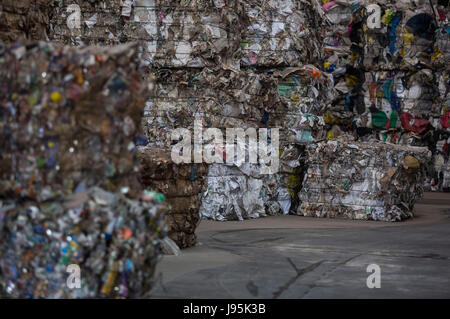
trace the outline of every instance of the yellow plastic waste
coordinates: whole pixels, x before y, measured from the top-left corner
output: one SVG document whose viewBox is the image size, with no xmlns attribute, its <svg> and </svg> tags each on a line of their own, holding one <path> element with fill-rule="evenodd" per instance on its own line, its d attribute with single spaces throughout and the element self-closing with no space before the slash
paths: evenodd
<svg viewBox="0 0 450 319">
<path fill-rule="evenodd" d="M 387 25 L 389 22 L 389 15 L 390 11 L 388 8 L 385 12 L 385 13 L 382 18 L 381 21 L 384 25 Z"/>
<path fill-rule="evenodd" d="M 418 160 L 412 156 L 408 155 L 404 158 L 404 164 L 405 168 L 409 169 L 410 168 L 419 168 L 420 166 L 420 164 Z"/>
<path fill-rule="evenodd" d="M 333 124 L 337 121 L 336 120 L 330 111 L 329 111 L 325 114 L 324 118 L 324 122 L 327 124 Z"/>
<path fill-rule="evenodd" d="M 402 33 L 403 41 L 405 45 L 409 46 L 411 45 L 413 40 L 414 40 L 414 36 L 413 34 L 408 32 L 405 28 L 403 28 Z"/>
<path fill-rule="evenodd" d="M 326 139 L 329 140 L 331 140 L 335 138 L 337 136 L 335 136 L 333 131 L 331 130 L 329 130 L 327 134 L 327 135 Z"/>
<path fill-rule="evenodd" d="M 57 103 L 61 102 L 62 98 L 61 93 L 59 92 L 53 92 L 52 94 L 51 92 L 50 98 L 52 102 Z"/>
<path fill-rule="evenodd" d="M 346 81 L 347 86 L 350 88 L 351 88 L 355 87 L 358 83 L 358 78 L 356 76 L 352 75 L 346 75 L 345 79 Z"/>
</svg>

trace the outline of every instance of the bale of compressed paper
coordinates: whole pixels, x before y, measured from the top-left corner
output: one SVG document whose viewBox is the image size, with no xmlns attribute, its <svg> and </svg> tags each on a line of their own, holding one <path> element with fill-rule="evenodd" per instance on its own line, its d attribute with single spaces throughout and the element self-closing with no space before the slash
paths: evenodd
<svg viewBox="0 0 450 319">
<path fill-rule="evenodd" d="M 126 9 L 132 1 L 110 0 L 106 1 L 98 0 L 82 1 L 84 0 L 64 0 L 55 2 L 50 13 L 49 30 L 49 37 L 51 41 L 69 45 L 115 45 L 126 42 L 122 37 L 126 17 L 121 15 L 122 11 L 121 2 Z"/>
<path fill-rule="evenodd" d="M 439 186 L 441 187 L 439 189 L 446 192 L 450 192 L 450 161 L 447 160 L 447 161 L 444 167 L 443 166 L 441 170 L 440 174 L 441 173 L 440 177 L 441 177 Z"/>
<path fill-rule="evenodd" d="M 344 135 L 333 140 L 308 146 L 309 156 L 307 161 L 308 169 L 303 182 L 303 187 L 298 195 L 301 202 L 297 213 L 304 216 L 327 217 L 344 217 L 354 219 L 393 221 L 399 221 L 413 216 L 414 203 L 422 196 L 424 183 L 426 175 L 426 164 L 431 158 L 431 152 L 425 147 L 416 147 L 395 145 L 374 140 L 367 142 L 356 142 L 352 136 Z"/>
<path fill-rule="evenodd" d="M 100 1 L 64 0 L 57 3 L 52 13 L 50 38 L 55 41 L 62 42 L 66 44 L 97 44 L 106 45 L 137 41 L 142 44 L 142 59 L 145 64 L 161 67 L 200 67 L 220 63 L 219 57 L 231 56 L 234 51 L 239 47 L 239 40 L 241 3 L 237 1 L 193 1 L 183 2 L 172 0 Z M 70 23 L 76 16 L 80 24 Z"/>
<path fill-rule="evenodd" d="M 168 236 L 181 248 L 191 247 L 195 245 L 197 239 L 195 231 L 200 221 L 199 209 L 201 204 L 199 197 L 204 185 L 204 181 L 203 177 L 207 174 L 208 169 L 206 164 L 177 164 L 171 159 L 171 149 L 160 149 L 152 147 L 141 147 L 138 151 L 141 167 L 141 181 L 145 186 L 165 194 L 167 202 L 170 206 L 170 210 L 165 217 L 165 221 L 168 228 Z"/>
<path fill-rule="evenodd" d="M 359 91 L 362 83 L 362 72 L 360 68 L 362 64 L 363 52 L 363 37 L 361 28 L 364 22 L 364 9 L 359 2 L 341 1 L 316 1 L 315 7 L 322 19 L 321 30 L 322 28 L 321 47 L 323 51 L 323 62 L 319 69 L 323 72 L 323 76 L 327 78 L 331 85 L 330 89 L 331 93 L 327 97 L 328 101 L 325 103 L 327 110 L 324 114 L 324 119 L 326 126 L 327 134 L 327 138 L 332 138 L 341 134 L 342 131 L 347 131 L 351 126 L 353 121 L 354 113 L 359 113 L 359 109 L 364 106 L 361 100 Z"/>
<path fill-rule="evenodd" d="M 323 0 L 316 8 L 323 20 L 322 26 L 324 35 L 322 47 L 325 53 L 325 60 L 324 67 L 334 73 L 345 73 L 345 69 L 349 66 L 359 69 L 377 69 L 392 70 L 399 67 L 413 69 L 420 63 L 430 66 L 434 50 L 434 33 L 436 29 L 435 12 L 428 1 L 398 1 L 394 0 L 374 1 L 369 0 L 355 1 L 343 0 L 335 1 Z"/>
<path fill-rule="evenodd" d="M 280 135 L 282 143 L 303 145 L 325 138 L 325 128 L 324 115 L 326 115 L 328 108 L 328 104 L 332 98 L 333 81 L 332 77 L 311 64 L 298 67 L 291 67 L 274 70 L 273 77 L 276 87 L 274 93 L 277 102 L 266 115 L 268 117 L 267 124 L 273 127 L 279 127 L 283 131 Z"/>
<path fill-rule="evenodd" d="M 381 131 L 385 130 L 398 131 L 404 130 L 414 132 L 420 134 L 429 130 L 431 118 L 439 118 L 441 111 L 441 106 L 438 100 L 438 88 L 436 84 L 436 78 L 432 69 L 422 69 L 416 72 L 392 71 L 387 71 L 365 72 L 365 79 L 362 89 L 364 103 L 361 110 L 354 117 L 354 121 L 357 127 L 372 129 L 376 131 Z"/>
<path fill-rule="evenodd" d="M 48 39 L 47 34 L 47 30 L 49 22 L 49 14 L 51 6 L 54 0 L 35 0 L 31 1 L 27 0 L 3 0 L 0 4 L 0 42 L 9 43 L 21 40 L 44 40 Z"/>
<path fill-rule="evenodd" d="M 67 197 L 41 203 L 26 201 L 0 200 L 0 298 L 141 298 L 148 297 L 153 284 L 153 276 L 160 252 L 161 241 L 165 238 L 164 214 L 167 208 L 162 202 L 164 198 L 161 194 L 147 191 L 142 193 L 139 198 L 129 198 L 127 194 L 109 192 L 97 187 L 93 187 L 73 194 Z"/>
<path fill-rule="evenodd" d="M 351 4 L 349 1 L 329 1 L 323 0 L 321 1 L 315 1 L 315 8 L 322 19 L 320 27 L 322 30 L 321 45 L 320 47 L 323 51 L 323 56 L 325 60 L 324 68 L 331 72 L 340 73 L 345 73 L 345 66 L 349 64 L 356 67 L 360 61 L 356 59 L 359 55 L 360 50 L 357 43 L 358 35 L 355 31 L 352 40 L 351 33 L 352 29 L 348 26 L 353 24 L 353 19 L 357 25 L 361 23 L 360 11 L 362 10 L 358 3 Z M 352 51 L 355 51 L 355 56 L 351 60 Z"/>
<path fill-rule="evenodd" d="M 2 136 L 0 143 L 0 156 L 2 164 L 0 171 L 0 196 L 30 198 L 40 202 L 84 188 L 96 185 L 109 190 L 117 190 L 121 187 L 129 187 L 131 192 L 139 189 L 137 161 L 134 156 L 135 145 L 145 144 L 146 140 L 141 133 L 140 123 L 147 95 L 147 85 L 141 82 L 141 75 L 138 71 L 139 62 L 136 44 L 105 48 L 71 48 L 40 42 L 26 44 L 18 43 L 7 47 L 0 54 L 0 111 L 0 129 Z"/>
<path fill-rule="evenodd" d="M 236 56 L 241 56 L 241 66 L 261 66 L 266 68 L 272 66 L 299 66 L 306 63 L 314 63 L 319 61 L 322 53 L 319 27 L 320 17 L 313 8 L 314 3 L 309 1 L 278 0 L 274 1 L 244 1 L 244 15 L 247 25 L 243 25 L 240 37 L 241 47 Z"/>
<path fill-rule="evenodd" d="M 416 68 L 418 64 L 430 65 L 434 49 L 434 34 L 436 27 L 435 12 L 430 4 L 430 1 L 397 1 L 390 0 L 377 2 L 367 1 L 362 1 L 366 14 L 363 20 L 364 24 L 362 30 L 363 35 L 364 61 L 364 67 L 371 68 L 395 69 L 397 67 L 412 69 Z M 379 7 L 379 12 L 373 7 L 374 5 Z"/>
<path fill-rule="evenodd" d="M 432 58 L 434 66 L 438 69 L 444 67 L 448 67 L 450 59 L 450 7 L 447 0 L 439 0 L 436 8 L 437 16 L 437 26 L 435 44 L 435 53 Z"/>
<path fill-rule="evenodd" d="M 272 108 L 276 103 L 276 97 L 274 93 L 276 89 L 275 81 L 270 75 L 250 70 L 245 71 L 225 69 L 220 67 L 195 70 L 177 69 L 163 69 L 152 72 L 152 97 L 147 104 L 144 117 L 148 140 L 160 147 L 170 148 L 172 130 L 176 128 L 184 128 L 193 130 L 195 120 L 200 120 L 205 128 L 211 127 L 223 129 L 229 127 L 258 127 L 259 123 L 264 117 L 266 107 Z M 273 121 L 277 117 L 272 117 L 269 121 Z"/>
<path fill-rule="evenodd" d="M 210 165 L 208 175 L 206 179 L 206 187 L 205 191 L 202 195 L 202 200 L 200 212 L 202 218 L 221 221 L 250 219 L 277 215 L 288 214 L 291 207 L 291 200 L 286 175 L 276 174 L 262 175 L 260 172 L 261 165 L 257 164 L 244 164 L 239 167 L 233 165 L 217 164 Z"/>
<path fill-rule="evenodd" d="M 304 166 L 302 158 L 304 146 L 288 143 L 278 146 L 278 136 L 272 134 L 271 141 L 267 146 L 267 154 L 265 155 L 255 149 L 266 148 L 262 143 L 260 134 L 258 141 L 246 141 L 238 139 L 235 144 L 235 151 L 244 150 L 244 158 L 238 158 L 236 153 L 234 158 L 230 158 L 231 145 L 227 144 L 223 163 L 210 164 L 204 192 L 201 198 L 202 202 L 200 213 L 202 218 L 222 221 L 231 220 L 242 220 L 277 215 L 287 214 L 296 207 L 297 202 L 295 198 Z M 250 160 L 251 155 L 258 155 Z"/>
<path fill-rule="evenodd" d="M 228 220 L 241 220 L 266 216 L 264 205 L 264 197 L 263 182 L 261 178 L 255 178 L 251 176 L 247 176 L 236 167 L 223 164 L 212 164 L 209 169 L 208 175 L 206 180 L 207 188 L 202 196 L 202 203 L 200 211 L 202 218 L 217 220 L 221 221 Z M 258 170 L 257 165 L 253 165 Z"/>
</svg>

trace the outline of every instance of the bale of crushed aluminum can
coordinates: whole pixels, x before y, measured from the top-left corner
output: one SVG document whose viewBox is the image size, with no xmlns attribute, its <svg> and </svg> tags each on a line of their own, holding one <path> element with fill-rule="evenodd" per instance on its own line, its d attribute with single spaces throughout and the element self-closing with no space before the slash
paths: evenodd
<svg viewBox="0 0 450 319">
<path fill-rule="evenodd" d="M 425 147 L 415 147 L 395 145 L 378 141 L 358 142 L 351 136 L 344 135 L 331 141 L 309 145 L 308 171 L 305 176 L 302 189 L 298 195 L 301 202 L 298 211 L 299 215 L 319 217 L 344 217 L 354 219 L 392 221 L 398 221 L 412 217 L 415 202 L 422 196 L 424 180 L 426 175 L 425 166 L 431 158 L 431 152 Z"/>
<path fill-rule="evenodd" d="M 142 193 L 139 198 L 129 198 L 127 194 L 109 192 L 97 187 L 93 187 L 73 194 L 65 198 L 60 198 L 43 203 L 24 201 L 5 200 L 0 202 L 0 297 L 5 298 L 138 298 L 148 297 L 153 284 L 153 276 L 160 253 L 161 242 L 165 237 L 164 214 L 168 208 L 161 202 L 165 199 L 161 194 L 147 191 Z"/>
</svg>

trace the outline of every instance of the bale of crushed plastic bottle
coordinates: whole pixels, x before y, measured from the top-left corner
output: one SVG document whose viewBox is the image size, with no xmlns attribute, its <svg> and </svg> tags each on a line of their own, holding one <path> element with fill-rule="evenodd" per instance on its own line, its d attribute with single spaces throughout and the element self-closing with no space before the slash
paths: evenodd
<svg viewBox="0 0 450 319">
<path fill-rule="evenodd" d="M 0 171 L 0 196 L 27 198 L 45 201 L 57 196 L 70 194 L 81 187 L 99 186 L 114 191 L 121 187 L 129 187 L 131 192 L 139 189 L 137 160 L 134 155 L 136 145 L 145 144 L 147 140 L 142 136 L 140 124 L 147 94 L 147 85 L 142 81 L 136 44 L 99 48 L 89 47 L 75 48 L 40 42 L 28 43 L 18 43 L 4 47 L 0 54 L 0 135 L 0 156 L 2 164 Z"/>
<path fill-rule="evenodd" d="M 148 297 L 153 284 L 153 276 L 161 251 L 161 243 L 166 235 L 164 217 L 167 207 L 162 203 L 164 198 L 161 194 L 145 191 L 137 198 L 129 198 L 129 194 L 109 192 L 97 187 L 75 193 L 70 196 L 42 203 L 7 200 L 0 201 L 0 298 L 139 298 Z"/>
<path fill-rule="evenodd" d="M 148 296 L 153 282 L 153 275 L 160 251 L 160 244 L 165 238 L 164 214 L 167 210 L 162 194 L 149 191 L 142 192 L 142 186 L 139 182 L 136 147 L 146 141 L 140 134 L 140 123 L 147 93 L 147 86 L 140 76 L 137 48 L 136 44 L 99 48 L 88 47 L 74 48 L 40 42 L 4 46 L 0 58 L 0 163 L 0 297 L 20 298 L 140 298 Z"/>
</svg>

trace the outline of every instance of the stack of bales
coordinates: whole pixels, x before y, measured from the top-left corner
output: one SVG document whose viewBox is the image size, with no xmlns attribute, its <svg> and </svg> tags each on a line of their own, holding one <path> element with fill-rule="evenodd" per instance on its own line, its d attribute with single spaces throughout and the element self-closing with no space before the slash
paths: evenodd
<svg viewBox="0 0 450 319">
<path fill-rule="evenodd" d="M 324 43 L 325 57 L 322 70 L 333 75 L 334 87 L 333 91 L 334 95 L 325 119 L 329 139 L 344 133 L 353 134 L 357 139 L 366 140 L 373 138 L 383 141 L 405 145 L 427 146 L 433 152 L 436 164 L 428 167 L 428 185 L 435 189 L 442 189 L 442 178 L 448 156 L 445 146 L 449 137 L 447 118 L 446 97 L 446 62 L 448 58 L 448 3 L 440 1 L 335 1 L 322 0 L 317 9 L 324 19 L 323 26 L 327 33 Z"/>
<path fill-rule="evenodd" d="M 225 137 L 225 127 L 240 127 L 246 129 L 256 129 L 257 135 L 260 128 L 267 128 L 267 137 L 258 134 L 258 145 L 253 150 L 249 142 L 236 140 L 236 147 L 247 151 L 246 163 L 231 162 L 213 164 L 210 169 L 202 202 L 201 213 L 203 217 L 218 220 L 239 220 L 269 215 L 288 214 L 296 206 L 296 196 L 303 173 L 301 157 L 305 145 L 312 142 L 323 135 L 321 114 L 329 94 L 328 90 L 331 84 L 321 71 L 312 65 L 320 59 L 320 35 L 314 24 L 320 20 L 311 3 L 290 1 L 254 2 L 245 2 L 244 13 L 244 20 L 249 23 L 241 34 L 241 47 L 237 53 L 239 70 L 232 67 L 229 76 L 218 76 L 219 83 L 213 85 L 217 87 L 217 107 L 208 110 L 208 120 L 214 116 L 221 118 L 214 127 L 221 128 Z M 266 138 L 270 149 L 273 141 L 280 141 L 279 149 L 272 148 L 270 155 L 278 160 L 272 160 L 271 171 L 267 174 L 267 166 L 261 163 L 262 159 L 258 150 Z M 248 163 L 250 153 L 258 153 L 258 163 Z M 275 129 L 279 129 L 279 136 L 277 134 Z M 225 95 L 223 100 L 218 99 Z"/>
</svg>

